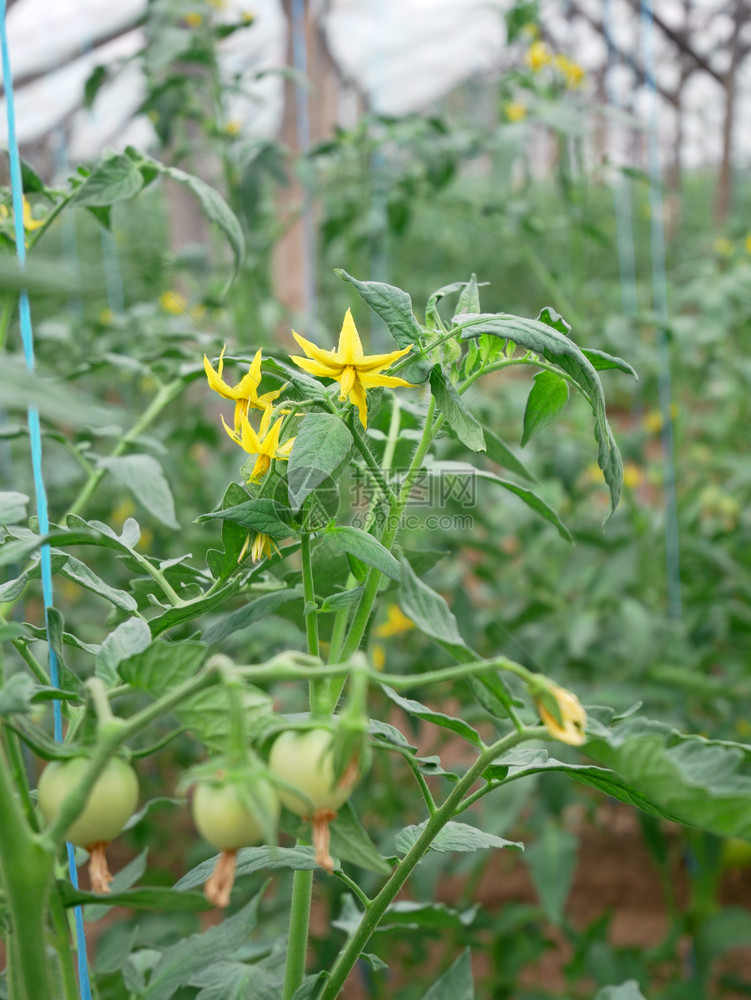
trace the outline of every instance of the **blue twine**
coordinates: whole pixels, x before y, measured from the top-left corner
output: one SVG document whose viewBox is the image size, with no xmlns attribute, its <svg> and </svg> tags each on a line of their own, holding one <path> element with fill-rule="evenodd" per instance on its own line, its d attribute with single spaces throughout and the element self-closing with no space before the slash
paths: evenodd
<svg viewBox="0 0 751 1000">
<path fill-rule="evenodd" d="M 665 536 L 667 579 L 668 611 L 671 618 L 680 619 L 682 610 L 679 533 L 677 511 L 674 439 L 671 399 L 670 351 L 667 332 L 668 312 L 665 243 L 663 223 L 663 208 L 658 125 L 658 96 L 656 83 L 654 29 L 652 0 L 641 0 L 641 19 L 644 59 L 644 72 L 649 95 L 648 150 L 650 185 L 650 220 L 653 296 L 655 312 L 659 321 L 658 342 L 658 390 L 662 427 L 661 435 L 664 459 L 665 495 Z"/>
<path fill-rule="evenodd" d="M 304 251 L 303 270 L 306 323 L 311 327 L 317 320 L 316 257 L 316 243 L 313 201 L 309 183 L 306 179 L 303 183 L 303 214 L 302 218 Z M 305 0 L 292 0 L 292 51 L 294 68 L 301 77 L 307 77 L 308 67 L 305 27 Z M 303 154 L 310 146 L 311 136 L 308 95 L 305 85 L 296 80 L 295 87 L 296 130 L 299 153 Z"/>
<path fill-rule="evenodd" d="M 23 218 L 23 190 L 20 158 L 16 132 L 15 111 L 6 22 L 6 0 L 0 0 L 0 41 L 8 130 L 8 151 L 17 257 L 23 270 L 26 259 L 25 234 Z M 49 534 L 49 519 L 47 499 L 42 470 L 42 441 L 38 409 L 31 402 L 28 407 L 28 424 L 39 531 L 41 535 Z M 53 687 L 59 687 L 59 673 L 57 659 L 50 638 L 48 610 L 53 604 L 53 594 L 50 546 L 44 543 L 40 550 L 40 566 L 49 652 L 50 680 Z M 34 347 L 29 298 L 27 289 L 21 289 L 19 296 L 19 319 L 26 367 L 31 373 L 34 369 Z M 81 907 L 76 907 L 75 920 L 80 992 L 83 1000 L 91 1000 L 91 988 L 89 979 L 84 926 Z M 53 704 L 54 736 L 58 742 L 62 741 L 62 716 L 60 702 L 56 700 Z M 67 844 L 71 882 L 77 886 L 77 874 L 73 845 Z"/>
</svg>

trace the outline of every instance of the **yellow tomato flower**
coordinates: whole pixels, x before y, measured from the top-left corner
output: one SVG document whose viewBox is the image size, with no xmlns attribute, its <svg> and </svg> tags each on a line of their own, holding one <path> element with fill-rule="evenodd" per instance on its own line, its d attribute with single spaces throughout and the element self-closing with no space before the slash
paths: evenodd
<svg viewBox="0 0 751 1000">
<path fill-rule="evenodd" d="M 330 378 L 340 382 L 340 400 L 348 399 L 357 407 L 362 426 L 367 428 L 367 408 L 366 391 L 377 386 L 412 386 L 408 382 L 397 377 L 380 374 L 383 370 L 408 353 L 414 345 L 410 345 L 405 349 L 386 354 L 365 356 L 361 342 L 350 310 L 348 308 L 341 330 L 337 350 L 323 350 L 293 331 L 293 336 L 308 357 L 291 356 L 291 360 L 303 370 L 316 376 Z"/>
<path fill-rule="evenodd" d="M 383 671 L 386 661 L 386 656 L 384 648 L 379 642 L 372 647 L 371 659 L 374 667 L 377 671 Z"/>
<path fill-rule="evenodd" d="M 623 482 L 626 487 L 633 489 L 638 487 L 644 482 L 644 472 L 639 466 L 632 462 L 627 462 L 624 467 L 623 474 Z"/>
<path fill-rule="evenodd" d="M 271 558 L 272 554 L 272 548 L 277 554 L 281 554 L 278 547 L 272 538 L 268 535 L 264 533 L 258 533 L 253 542 L 251 550 L 251 558 L 252 562 L 258 562 L 263 558 Z"/>
<path fill-rule="evenodd" d="M 724 237 L 720 237 L 715 240 L 713 246 L 714 252 L 720 256 L 729 257 L 733 254 L 733 245 L 730 240 Z"/>
<path fill-rule="evenodd" d="M 187 312 L 187 300 L 178 292 L 169 290 L 164 292 L 159 298 L 158 302 L 161 308 L 166 312 L 172 315 L 180 315 Z"/>
<path fill-rule="evenodd" d="M 237 443 L 249 454 L 258 456 L 249 479 L 250 482 L 258 482 L 270 468 L 272 459 L 288 460 L 295 438 L 291 438 L 280 446 L 279 439 L 283 417 L 279 417 L 271 428 L 269 425 L 274 407 L 270 405 L 265 409 L 257 435 L 244 412 L 240 412 L 240 431 L 232 431 L 221 416 L 223 427 L 230 438 Z"/>
<path fill-rule="evenodd" d="M 25 195 L 22 196 L 23 210 L 23 223 L 25 231 L 30 232 L 38 229 L 44 225 L 44 220 L 37 220 L 33 218 L 31 207 Z M 3 204 L 0 207 L 0 221 L 11 218 L 12 214 L 7 205 Z"/>
<path fill-rule="evenodd" d="M 207 356 L 204 354 L 204 365 L 210 388 L 224 398 L 235 401 L 234 429 L 236 434 L 240 431 L 241 423 L 240 418 L 243 413 L 247 416 L 250 407 L 264 410 L 278 398 L 283 389 L 274 390 L 258 395 L 257 390 L 261 382 L 262 348 L 257 351 L 247 373 L 236 386 L 232 387 L 223 380 L 224 355 L 226 348 L 226 343 L 222 348 L 216 371 L 212 366 Z"/>
<path fill-rule="evenodd" d="M 513 122 L 518 122 L 524 120 L 527 115 L 527 109 L 525 103 L 518 101 L 509 101 L 504 104 L 503 109 L 507 120 Z"/>
<path fill-rule="evenodd" d="M 237 136 L 240 132 L 243 124 L 237 119 L 232 119 L 227 121 L 224 127 L 225 133 L 230 136 Z"/>
<path fill-rule="evenodd" d="M 535 41 L 529 48 L 525 56 L 525 61 L 529 68 L 535 73 L 540 71 L 546 66 L 550 64 L 552 57 L 546 44 L 541 41 Z"/>
<path fill-rule="evenodd" d="M 389 638 L 397 635 L 402 634 L 415 628 L 414 622 L 403 613 L 399 605 L 392 603 L 388 608 L 386 621 L 377 626 L 374 630 L 374 636 L 381 638 Z"/>
<path fill-rule="evenodd" d="M 586 75 L 586 71 L 577 63 L 562 54 L 557 54 L 553 60 L 554 64 L 564 78 L 567 89 L 576 89 L 582 82 Z"/>
<path fill-rule="evenodd" d="M 553 698 L 557 706 L 561 722 L 551 713 L 538 695 L 533 695 L 536 707 L 542 721 L 552 736 L 564 743 L 575 746 L 582 745 L 585 741 L 586 712 L 579 701 L 573 693 L 552 683 L 547 683 L 543 689 L 547 695 Z"/>
<path fill-rule="evenodd" d="M 187 26 L 193 28 L 197 28 L 201 26 L 203 22 L 203 16 L 198 12 L 190 12 L 186 14 L 185 19 Z"/>
</svg>

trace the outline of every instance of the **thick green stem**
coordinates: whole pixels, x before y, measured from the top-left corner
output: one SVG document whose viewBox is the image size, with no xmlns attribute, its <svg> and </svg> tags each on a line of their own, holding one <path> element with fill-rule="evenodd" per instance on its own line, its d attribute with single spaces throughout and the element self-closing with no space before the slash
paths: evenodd
<svg viewBox="0 0 751 1000">
<path fill-rule="evenodd" d="M 79 987 L 74 963 L 68 922 L 59 894 L 53 890 L 50 896 L 50 908 L 55 934 L 55 946 L 59 960 L 63 1000 L 80 1000 Z"/>
<path fill-rule="evenodd" d="M 288 944 L 282 1000 L 290 1000 L 302 982 L 305 974 L 313 880 L 313 871 L 294 871 L 290 916 Z"/>
<path fill-rule="evenodd" d="M 489 764 L 505 751 L 526 740 L 537 738 L 537 730 L 525 730 L 521 732 L 512 732 L 485 750 L 456 785 L 435 813 L 429 817 L 421 834 L 363 915 L 360 923 L 340 954 L 317 1000 L 336 1000 L 350 973 L 386 911 L 406 882 L 412 872 L 429 849 L 434 839 L 454 814 L 462 799 Z"/>
<path fill-rule="evenodd" d="M 13 1000 L 51 1000 L 52 995 L 46 946 L 45 907 L 53 869 L 54 853 L 44 849 L 39 837 L 28 826 L 10 777 L 10 770 L 4 752 L 0 747 L 0 814 L 3 826 L 0 842 L 0 875 L 11 917 L 13 957 L 15 961 L 14 977 L 19 989 L 19 996 Z"/>
<path fill-rule="evenodd" d="M 110 453 L 110 458 L 119 457 L 151 424 L 167 405 L 182 392 L 186 384 L 183 379 L 177 379 L 167 384 L 161 386 L 151 403 L 133 426 L 119 441 Z M 98 467 L 88 478 L 70 507 L 68 513 L 77 515 L 82 511 L 108 471 L 105 467 Z"/>
</svg>

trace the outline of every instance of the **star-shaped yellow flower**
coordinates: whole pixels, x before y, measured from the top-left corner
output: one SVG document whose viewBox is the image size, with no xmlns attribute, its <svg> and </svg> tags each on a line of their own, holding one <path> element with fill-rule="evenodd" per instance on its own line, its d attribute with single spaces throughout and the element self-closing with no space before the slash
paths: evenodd
<svg viewBox="0 0 751 1000">
<path fill-rule="evenodd" d="M 258 396 L 257 390 L 261 380 L 262 349 L 258 350 L 246 374 L 236 386 L 232 387 L 223 380 L 223 358 L 226 348 L 225 344 L 220 355 L 216 371 L 212 366 L 207 356 L 204 354 L 204 366 L 210 387 L 224 398 L 234 400 L 236 404 L 235 409 L 234 424 L 235 432 L 239 434 L 241 427 L 240 417 L 243 412 L 247 415 L 249 407 L 265 410 L 280 394 L 282 389 L 271 391 Z"/>
<path fill-rule="evenodd" d="M 288 460 L 295 438 L 291 438 L 283 444 L 279 446 L 279 438 L 283 417 L 279 417 L 271 428 L 270 423 L 273 407 L 268 405 L 263 414 L 258 435 L 250 424 L 245 413 L 241 411 L 239 415 L 240 432 L 230 429 L 222 416 L 222 423 L 229 437 L 238 444 L 249 454 L 258 456 L 249 479 L 250 482 L 258 482 L 266 473 L 270 467 L 272 459 Z"/>
<path fill-rule="evenodd" d="M 357 407 L 363 427 L 367 427 L 367 408 L 366 391 L 377 386 L 412 386 L 398 377 L 379 374 L 386 368 L 409 352 L 414 345 L 401 350 L 386 354 L 364 356 L 362 344 L 349 308 L 345 316 L 336 351 L 322 349 L 293 331 L 293 336 L 308 357 L 291 356 L 291 360 L 305 371 L 316 376 L 330 378 L 340 382 L 340 400 L 348 399 Z"/>
</svg>

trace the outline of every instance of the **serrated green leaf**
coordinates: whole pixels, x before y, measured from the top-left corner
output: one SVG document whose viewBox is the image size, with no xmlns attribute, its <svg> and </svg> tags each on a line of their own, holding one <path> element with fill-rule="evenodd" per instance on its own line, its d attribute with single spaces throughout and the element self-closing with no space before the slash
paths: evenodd
<svg viewBox="0 0 751 1000">
<path fill-rule="evenodd" d="M 298 585 L 270 593 L 251 601 L 243 607 L 224 617 L 208 628 L 204 634 L 205 641 L 210 645 L 217 645 L 222 643 L 233 633 L 244 630 L 267 615 L 271 614 L 284 604 L 302 598 L 302 587 Z"/>
<path fill-rule="evenodd" d="M 462 443 L 471 450 L 475 452 L 481 452 L 486 450 L 485 440 L 482 427 L 466 405 L 453 384 L 443 371 L 440 365 L 435 365 L 430 373 L 430 383 L 432 392 L 439 410 L 443 415 L 451 428 Z"/>
<path fill-rule="evenodd" d="M 75 207 L 106 207 L 116 203 L 133 198 L 140 192 L 143 186 L 143 178 L 137 165 L 127 156 L 122 154 L 107 157 L 94 167 L 89 175 L 71 199 L 70 204 Z"/>
<path fill-rule="evenodd" d="M 180 685 L 197 674 L 207 655 L 208 649 L 206 644 L 194 641 L 185 641 L 178 643 L 170 643 L 164 640 L 151 641 L 151 635 L 149 631 L 149 642 L 139 649 L 130 652 L 118 661 L 117 671 L 122 679 L 133 687 L 145 692 L 156 698 Z"/>
<path fill-rule="evenodd" d="M 606 418 L 604 393 L 596 370 L 581 350 L 566 334 L 569 326 L 553 310 L 543 309 L 537 321 L 507 314 L 469 314 L 461 317 L 461 322 L 465 327 L 461 335 L 463 339 L 475 338 L 485 334 L 493 335 L 505 341 L 509 340 L 543 357 L 560 368 L 574 380 L 590 403 L 595 417 L 595 434 L 598 444 L 598 463 L 604 474 L 610 489 L 612 514 L 618 503 L 622 486 L 622 460 Z"/>
<path fill-rule="evenodd" d="M 485 479 L 515 494 L 529 507 L 554 525 L 563 539 L 572 543 L 574 538 L 555 510 L 551 507 L 537 494 L 533 490 L 497 476 L 486 470 L 477 469 L 476 473 L 478 477 Z"/>
<path fill-rule="evenodd" d="M 451 731 L 459 735 L 473 746 L 478 747 L 482 746 L 482 741 L 475 729 L 462 719 L 450 716 L 426 706 L 412 699 L 405 698 L 387 685 L 381 684 L 382 689 L 392 701 L 408 714 Z"/>
<path fill-rule="evenodd" d="M 106 903 L 107 908 L 116 906 L 160 912 L 197 912 L 212 909 L 213 905 L 200 893 L 185 893 L 158 887 L 145 887 L 112 894 L 108 896 L 74 889 L 68 881 L 59 881 L 57 885 L 65 908 L 81 905 Z M 171 993 L 163 995 L 171 996 Z"/>
<path fill-rule="evenodd" d="M 333 526 L 327 529 L 325 536 L 336 549 L 345 554 L 353 556 L 369 566 L 376 568 L 391 579 L 397 581 L 401 580 L 401 572 L 399 563 L 393 555 L 372 535 L 361 529 L 350 526 Z"/>
<path fill-rule="evenodd" d="M 0 689 L 0 717 L 9 716 L 15 714 L 27 714 L 31 708 L 31 698 L 35 688 L 34 680 L 26 673 L 17 673 L 10 676 Z"/>
<path fill-rule="evenodd" d="M 351 433 L 341 418 L 333 414 L 319 413 L 308 413 L 304 418 L 297 433 L 289 459 L 287 473 L 289 502 L 294 511 L 298 511 L 308 496 L 317 488 L 331 479 L 342 466 L 349 455 L 354 443 Z"/>
<path fill-rule="evenodd" d="M 151 632 L 147 622 L 139 618 L 131 618 L 122 623 L 106 637 L 97 656 L 96 661 L 95 673 L 109 686 L 116 682 L 118 665 L 123 661 L 137 653 L 143 652 L 152 642 Z"/>
<path fill-rule="evenodd" d="M 136 501 L 142 504 L 150 513 L 167 526 L 174 529 L 180 529 L 175 514 L 174 500 L 168 483 L 161 466 L 152 456 L 143 454 L 130 454 L 122 456 L 102 458 L 98 459 L 98 465 L 108 470 L 116 482 L 130 491 Z"/>
<path fill-rule="evenodd" d="M 474 988 L 470 958 L 470 951 L 467 947 L 452 965 L 447 972 L 437 979 L 423 995 L 422 1000 L 474 1000 Z"/>
<path fill-rule="evenodd" d="M 501 438 L 488 428 L 483 428 L 486 447 L 486 454 L 490 460 L 531 481 L 536 483 L 536 478 L 522 461 Z"/>
<path fill-rule="evenodd" d="M 15 524 L 26 520 L 27 516 L 26 508 L 29 501 L 29 497 L 19 492 L 9 491 L 0 492 L 0 525 L 6 525 Z"/>
<path fill-rule="evenodd" d="M 568 384 L 561 376 L 549 371 L 540 371 L 534 378 L 534 383 L 527 400 L 524 417 L 523 433 L 521 443 L 523 447 L 533 436 L 554 421 L 564 409 L 569 397 Z"/>
<path fill-rule="evenodd" d="M 430 845 L 430 850 L 442 853 L 461 852 L 473 852 L 483 849 L 496 849 L 511 848 L 523 850 L 522 843 L 508 841 L 464 823 L 449 821 L 441 830 Z M 402 857 L 407 854 L 422 833 L 427 821 L 422 824 L 404 827 L 395 837 L 396 852 Z"/>
<path fill-rule="evenodd" d="M 291 527 L 292 513 L 288 507 L 270 497 L 262 497 L 244 501 L 243 503 L 218 511 L 201 515 L 195 520 L 200 523 L 213 519 L 228 520 L 259 533 L 266 534 L 277 540 L 288 538 L 293 529 Z"/>
<path fill-rule="evenodd" d="M 211 963 L 230 956 L 247 942 L 249 935 L 257 925 L 261 892 L 240 911 L 217 925 L 200 934 L 191 935 L 166 949 L 154 968 L 144 995 L 144 1000 L 167 1000 L 194 975 Z M 171 890 L 157 890 L 166 892 L 177 897 L 191 897 L 196 894 Z"/>
<path fill-rule="evenodd" d="M 413 353 L 420 351 L 422 330 L 414 315 L 411 297 L 403 290 L 383 282 L 361 281 L 351 276 L 344 269 L 336 268 L 335 272 L 337 276 L 352 284 L 360 296 L 368 305 L 384 322 L 400 349 L 413 345 Z M 428 378 L 433 364 L 427 357 L 417 358 L 412 362 L 408 356 L 403 360 L 407 362 L 399 369 L 399 376 L 413 384 L 425 382 Z"/>
<path fill-rule="evenodd" d="M 288 869 L 293 870 L 316 870 L 319 866 L 315 860 L 313 848 L 304 846 L 288 847 L 264 846 L 239 849 L 236 858 L 236 877 L 255 873 L 259 871 Z M 174 886 L 175 890 L 184 891 L 204 884 L 213 871 L 219 856 L 215 856 L 201 863 L 183 876 Z"/>
<path fill-rule="evenodd" d="M 110 586 L 90 569 L 85 563 L 73 556 L 66 556 L 64 564 L 57 570 L 59 574 L 92 592 L 99 595 L 121 610 L 132 612 L 137 609 L 137 603 L 131 594 Z"/>
</svg>

